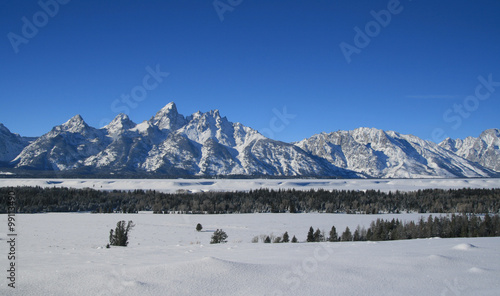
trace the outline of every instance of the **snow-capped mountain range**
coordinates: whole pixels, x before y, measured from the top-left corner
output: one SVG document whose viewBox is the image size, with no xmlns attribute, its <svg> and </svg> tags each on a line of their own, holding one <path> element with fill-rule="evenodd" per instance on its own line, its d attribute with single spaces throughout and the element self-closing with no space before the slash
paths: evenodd
<svg viewBox="0 0 500 296">
<path fill-rule="evenodd" d="M 361 178 L 365 177 L 386 178 L 454 177 L 497 177 L 500 171 L 499 130 L 495 129 L 484 131 L 478 139 L 470 137 L 464 140 L 446 140 L 439 145 L 413 136 L 370 128 L 361 128 L 351 131 L 318 134 L 297 143 L 287 143 L 266 138 L 257 131 L 240 123 L 232 123 L 220 115 L 218 109 L 204 113 L 198 112 L 186 117 L 178 113 L 175 103 L 169 103 L 150 119 L 138 124 L 131 121 L 127 115 L 121 113 L 105 127 L 99 129 L 88 126 L 81 116 L 77 115 L 38 138 L 28 139 L 12 133 L 0 123 L 0 163 L 12 170 L 34 170 L 81 173 L 103 173 L 169 176 L 206 176 L 223 175 L 246 176 L 298 176 Z"/>
<path fill-rule="evenodd" d="M 439 144 L 439 146 L 451 151 L 460 156 L 469 160 L 480 164 L 483 166 L 500 173 L 500 129 L 490 129 L 481 133 L 481 134 L 478 138 L 468 137 L 463 140 L 459 139 L 453 140 L 448 138 Z"/>
</svg>

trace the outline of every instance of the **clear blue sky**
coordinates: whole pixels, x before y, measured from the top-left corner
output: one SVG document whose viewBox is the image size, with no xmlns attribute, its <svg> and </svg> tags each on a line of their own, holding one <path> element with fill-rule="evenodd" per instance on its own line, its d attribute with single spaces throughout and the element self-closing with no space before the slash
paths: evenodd
<svg viewBox="0 0 500 296">
<path fill-rule="evenodd" d="M 183 115 L 217 109 L 230 120 L 255 128 L 278 140 L 297 141 L 321 132 L 370 127 L 416 135 L 424 139 L 440 140 L 446 135 L 455 138 L 478 135 L 483 129 L 500 128 L 500 85 L 482 87 L 478 76 L 500 83 L 500 0 L 463 1 L 386 0 L 380 1 L 219 0 L 218 12 L 212 0 L 144 1 L 70 1 L 66 4 L 46 5 L 52 17 L 35 1 L 6 0 L 0 3 L 1 57 L 0 80 L 1 97 L 0 121 L 12 131 L 25 136 L 39 136 L 79 113 L 90 126 L 101 127 L 123 110 L 137 123 L 148 119 L 169 102 L 174 101 Z M 358 36 L 358 45 L 347 60 L 339 45 L 343 43 L 355 48 L 356 27 L 365 32 L 368 24 L 369 41 Z M 158 81 L 149 76 L 147 67 L 161 71 Z M 285 108 L 290 117 L 283 122 L 275 113 Z M 134 91 L 136 100 L 132 96 L 127 104 L 121 97 Z M 378 24 L 370 11 L 380 12 Z M 483 100 L 473 97 L 477 87 Z M 468 109 L 454 109 L 454 105 L 465 105 Z"/>
</svg>

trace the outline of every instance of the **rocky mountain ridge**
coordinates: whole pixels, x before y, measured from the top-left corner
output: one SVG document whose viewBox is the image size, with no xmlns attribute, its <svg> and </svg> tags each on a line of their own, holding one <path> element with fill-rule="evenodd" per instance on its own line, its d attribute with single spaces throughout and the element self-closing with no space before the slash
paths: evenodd
<svg viewBox="0 0 500 296">
<path fill-rule="evenodd" d="M 216 110 L 203 113 L 198 112 L 186 117 L 178 113 L 175 103 L 169 103 L 148 120 L 136 125 L 126 114 L 119 114 L 105 127 L 98 129 L 87 125 L 81 116 L 77 115 L 38 138 L 29 142 L 0 125 L 0 156 L 4 167 L 9 167 L 13 170 L 26 170 L 85 173 L 110 173 L 147 174 L 161 176 L 275 176 L 292 177 L 391 178 L 458 177 L 488 177 L 497 176 L 500 169 L 498 155 L 498 130 L 488 130 L 477 140 L 467 138 L 465 141 L 448 139 L 439 145 L 410 135 L 402 135 L 396 132 L 367 128 L 318 134 L 297 143 L 287 143 L 266 138 L 257 131 L 240 123 L 230 122 Z"/>
</svg>

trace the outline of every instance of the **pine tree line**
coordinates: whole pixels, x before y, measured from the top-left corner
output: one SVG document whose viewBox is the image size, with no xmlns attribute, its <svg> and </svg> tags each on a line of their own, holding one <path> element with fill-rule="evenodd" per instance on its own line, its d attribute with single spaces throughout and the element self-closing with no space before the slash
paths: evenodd
<svg viewBox="0 0 500 296">
<path fill-rule="evenodd" d="M 452 214 L 451 217 L 445 216 L 434 216 L 430 215 L 427 219 L 422 218 L 417 222 L 411 221 L 406 223 L 396 219 L 388 220 L 378 219 L 372 222 L 367 229 L 358 225 L 353 234 L 348 226 L 343 233 L 339 236 L 336 231 L 335 225 L 331 228 L 328 239 L 318 228 L 315 232 L 312 226 L 309 230 L 306 239 L 307 242 L 342 241 L 379 241 L 409 239 L 438 237 L 445 238 L 472 237 L 487 237 L 500 236 L 500 215 L 491 216 L 487 214 L 482 218 L 475 215 L 458 215 Z"/>
<path fill-rule="evenodd" d="M 18 213 L 62 212 L 127 213 L 135 213 L 139 211 L 152 211 L 156 213 L 210 214 L 243 213 L 301 213 L 308 212 L 373 214 L 382 213 L 398 213 L 407 211 L 423 213 L 469 213 L 481 214 L 488 213 L 495 214 L 500 212 L 500 189 L 472 189 L 468 188 L 448 190 L 433 189 L 404 192 L 397 191 L 388 193 L 371 190 L 364 191 L 348 190 L 310 190 L 306 191 L 294 190 L 274 190 L 262 189 L 245 192 L 209 192 L 191 193 L 182 191 L 170 194 L 152 190 L 114 191 L 101 191 L 88 188 L 83 189 L 29 187 L 0 188 L 0 213 L 7 213 L 7 205 L 8 191 L 16 191 Z"/>
</svg>

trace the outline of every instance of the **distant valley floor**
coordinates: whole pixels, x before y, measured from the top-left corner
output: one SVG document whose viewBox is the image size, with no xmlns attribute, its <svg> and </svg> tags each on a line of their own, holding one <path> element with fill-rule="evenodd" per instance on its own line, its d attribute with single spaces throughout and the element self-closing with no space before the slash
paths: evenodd
<svg viewBox="0 0 500 296">
<path fill-rule="evenodd" d="M 283 189 L 308 190 L 312 189 L 337 190 L 379 190 L 384 192 L 395 191 L 412 191 L 426 189 L 493 188 L 500 188 L 500 178 L 447 179 L 328 179 L 27 179 L 5 178 L 0 180 L 0 187 L 33 186 L 47 187 L 90 188 L 101 190 L 133 190 L 137 189 L 148 190 L 154 190 L 167 193 L 173 193 L 184 190 L 191 192 L 226 191 L 245 191 L 266 188 L 276 190 Z"/>
</svg>

